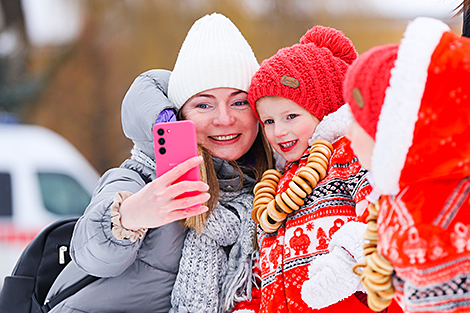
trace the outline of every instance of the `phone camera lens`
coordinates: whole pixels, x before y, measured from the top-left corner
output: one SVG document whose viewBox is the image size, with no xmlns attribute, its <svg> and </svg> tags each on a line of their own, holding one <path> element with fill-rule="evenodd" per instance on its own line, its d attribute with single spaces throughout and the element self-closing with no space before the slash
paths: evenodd
<svg viewBox="0 0 470 313">
<path fill-rule="evenodd" d="M 158 134 L 158 135 L 162 136 L 164 133 L 164 131 L 161 127 L 160 130 L 159 128 L 157 132 Z"/>
<path fill-rule="evenodd" d="M 161 145 L 165 144 L 165 139 L 164 138 L 160 138 L 158 141 L 159 144 Z"/>
<path fill-rule="evenodd" d="M 166 153 L 166 149 L 162 147 L 159 149 L 160 154 L 162 154 L 162 155 Z"/>
</svg>

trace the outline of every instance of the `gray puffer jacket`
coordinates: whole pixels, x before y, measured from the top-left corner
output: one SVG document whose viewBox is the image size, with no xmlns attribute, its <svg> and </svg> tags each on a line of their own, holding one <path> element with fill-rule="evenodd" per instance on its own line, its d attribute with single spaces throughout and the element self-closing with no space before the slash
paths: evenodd
<svg viewBox="0 0 470 313">
<path fill-rule="evenodd" d="M 47 299 L 89 274 L 103 278 L 92 283 L 56 306 L 50 313 L 65 312 L 140 312 L 168 312 L 171 307 L 170 301 L 171 293 L 177 274 L 183 246 L 187 231 L 177 222 L 149 230 L 144 238 L 133 243 L 127 239 L 120 241 L 115 238 L 111 231 L 110 207 L 116 192 L 125 190 L 135 193 L 145 185 L 143 177 L 155 179 L 155 170 L 150 167 L 154 157 L 154 152 L 151 129 L 163 109 L 173 107 L 166 96 L 170 72 L 163 70 L 150 70 L 137 77 L 124 98 L 122 106 L 122 122 L 125 135 L 134 142 L 133 157 L 125 161 L 120 167 L 107 171 L 99 181 L 90 204 L 76 226 L 71 245 L 71 254 L 73 261 L 69 263 L 56 280 L 48 294 Z M 231 177 L 231 166 L 220 166 L 216 169 L 219 177 Z M 228 191 L 234 184 L 233 179 L 219 179 L 220 189 Z M 254 186 L 254 180 L 244 174 L 244 180 Z M 144 155 L 144 159 L 135 155 L 136 150 L 140 156 Z"/>
</svg>

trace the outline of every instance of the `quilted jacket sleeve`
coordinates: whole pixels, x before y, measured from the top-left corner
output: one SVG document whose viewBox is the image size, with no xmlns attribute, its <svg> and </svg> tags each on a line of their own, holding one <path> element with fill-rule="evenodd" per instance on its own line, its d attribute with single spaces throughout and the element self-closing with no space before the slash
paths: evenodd
<svg viewBox="0 0 470 313">
<path fill-rule="evenodd" d="M 118 240 L 114 237 L 111 231 L 111 222 L 110 207 L 113 201 L 114 195 L 119 191 L 127 190 L 134 193 L 140 190 L 145 184 L 139 174 L 131 169 L 120 168 L 110 170 L 103 175 L 98 184 L 90 204 L 83 215 L 76 224 L 72 240 L 70 253 L 72 258 L 80 269 L 92 275 L 103 277 L 117 276 L 133 263 L 143 239 L 140 239 L 133 243 L 129 239 Z"/>
</svg>

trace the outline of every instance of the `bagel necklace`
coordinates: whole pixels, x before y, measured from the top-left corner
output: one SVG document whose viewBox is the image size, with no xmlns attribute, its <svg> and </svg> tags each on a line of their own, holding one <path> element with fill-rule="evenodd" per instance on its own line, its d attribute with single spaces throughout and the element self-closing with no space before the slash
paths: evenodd
<svg viewBox="0 0 470 313">
<path fill-rule="evenodd" d="M 356 263 L 353 267 L 354 272 L 361 277 L 362 285 L 366 288 L 368 297 L 367 299 L 370 309 L 378 312 L 383 310 L 389 306 L 395 294 L 395 290 L 392 284 L 391 276 L 393 272 L 393 265 L 377 251 L 377 244 L 378 240 L 377 229 L 377 224 L 378 208 L 372 203 L 368 206 L 369 214 L 366 220 L 367 222 L 367 229 L 362 237 L 369 242 L 363 245 L 365 260 L 361 263 Z"/>
<path fill-rule="evenodd" d="M 334 148 L 327 140 L 317 140 L 312 143 L 306 165 L 302 167 L 289 183 L 288 189 L 280 194 L 276 194 L 277 187 L 282 174 L 278 171 L 274 169 L 269 169 L 264 172 L 260 182 L 255 185 L 254 190 L 255 197 L 253 201 L 253 208 L 251 214 L 252 219 L 258 224 L 260 224 L 261 228 L 268 233 L 274 233 L 281 225 L 288 214 L 299 209 L 304 203 L 304 198 L 311 193 L 319 181 L 326 176 L 330 158 Z"/>
</svg>

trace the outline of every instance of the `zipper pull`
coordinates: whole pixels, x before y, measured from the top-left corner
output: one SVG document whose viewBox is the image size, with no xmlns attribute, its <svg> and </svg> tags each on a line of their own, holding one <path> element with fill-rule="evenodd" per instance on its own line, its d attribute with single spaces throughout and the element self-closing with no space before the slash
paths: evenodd
<svg viewBox="0 0 470 313">
<path fill-rule="evenodd" d="M 63 264 L 67 263 L 65 261 L 65 253 L 67 252 L 68 248 L 67 246 L 60 246 L 59 249 L 59 264 Z"/>
</svg>

